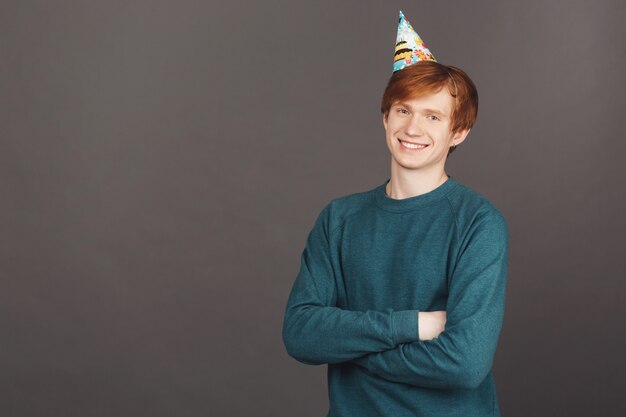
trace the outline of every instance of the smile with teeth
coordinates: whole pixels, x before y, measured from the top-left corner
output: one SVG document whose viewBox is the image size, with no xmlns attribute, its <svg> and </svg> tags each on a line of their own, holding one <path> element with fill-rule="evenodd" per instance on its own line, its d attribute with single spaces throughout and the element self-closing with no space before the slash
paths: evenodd
<svg viewBox="0 0 626 417">
<path fill-rule="evenodd" d="M 401 141 L 403 140 L 398 139 L 402 146 L 408 149 L 422 149 L 427 147 L 429 145 L 413 143 L 409 142 Z"/>
</svg>

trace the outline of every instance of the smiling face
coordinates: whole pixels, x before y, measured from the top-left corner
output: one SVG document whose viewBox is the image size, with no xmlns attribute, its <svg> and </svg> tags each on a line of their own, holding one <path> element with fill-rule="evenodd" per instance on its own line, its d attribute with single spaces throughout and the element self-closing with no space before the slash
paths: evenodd
<svg viewBox="0 0 626 417">
<path fill-rule="evenodd" d="M 463 141 L 470 130 L 464 130 L 454 133 L 450 131 L 452 124 L 451 115 L 453 102 L 453 98 L 445 87 L 436 93 L 396 102 L 391 107 L 387 117 L 383 117 L 383 121 L 386 132 L 386 142 L 392 157 L 392 172 L 398 172 L 398 170 L 419 170 L 430 175 L 443 174 L 445 164 L 450 146 L 457 145 Z"/>
</svg>

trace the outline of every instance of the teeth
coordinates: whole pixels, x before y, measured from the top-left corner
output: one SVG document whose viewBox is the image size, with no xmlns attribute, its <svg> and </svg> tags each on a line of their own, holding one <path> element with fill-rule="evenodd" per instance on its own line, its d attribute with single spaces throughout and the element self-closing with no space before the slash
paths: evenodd
<svg viewBox="0 0 626 417">
<path fill-rule="evenodd" d="M 424 148 L 428 145 L 421 145 L 413 144 L 402 141 L 400 141 L 402 144 L 408 148 L 415 149 L 422 148 Z"/>
</svg>

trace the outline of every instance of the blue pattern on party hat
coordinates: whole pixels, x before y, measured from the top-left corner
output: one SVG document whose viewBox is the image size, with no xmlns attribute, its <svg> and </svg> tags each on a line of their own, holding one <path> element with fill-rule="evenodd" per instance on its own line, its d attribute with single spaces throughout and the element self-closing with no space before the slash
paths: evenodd
<svg viewBox="0 0 626 417">
<path fill-rule="evenodd" d="M 402 11 L 400 10 L 394 59 L 393 68 L 393 72 L 400 70 L 421 60 L 428 60 L 437 62 L 436 60 L 423 41 L 413 28 L 409 22 L 405 17 Z"/>
</svg>

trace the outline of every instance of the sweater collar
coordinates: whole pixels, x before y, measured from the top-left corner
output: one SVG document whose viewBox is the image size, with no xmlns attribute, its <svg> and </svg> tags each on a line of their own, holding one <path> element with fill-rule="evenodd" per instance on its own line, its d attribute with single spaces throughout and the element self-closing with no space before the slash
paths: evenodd
<svg viewBox="0 0 626 417">
<path fill-rule="evenodd" d="M 459 184 L 451 175 L 448 175 L 449 178 L 443 183 L 434 189 L 426 193 L 411 197 L 402 199 L 393 199 L 386 194 L 386 187 L 391 178 L 387 179 L 385 182 L 374 189 L 374 201 L 379 207 L 385 210 L 395 212 L 402 212 L 412 210 L 423 206 L 429 204 L 442 198 L 452 190 Z"/>
</svg>

